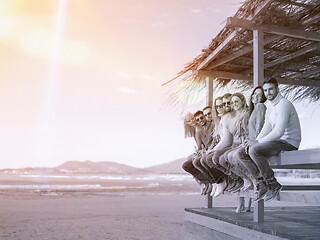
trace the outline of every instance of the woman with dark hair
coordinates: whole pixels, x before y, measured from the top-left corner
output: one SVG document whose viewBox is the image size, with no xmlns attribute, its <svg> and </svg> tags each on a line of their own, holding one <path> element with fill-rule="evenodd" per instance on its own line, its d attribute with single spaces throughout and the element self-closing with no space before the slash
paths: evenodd
<svg viewBox="0 0 320 240">
<path fill-rule="evenodd" d="M 266 110 L 266 105 L 265 107 L 264 103 L 266 100 L 266 98 L 264 94 L 263 89 L 261 86 L 257 86 L 252 92 L 250 96 L 249 106 L 249 110 L 250 116 L 248 125 L 249 131 L 249 139 L 256 139 L 256 138 L 260 132 L 264 123 L 265 114 Z"/>
</svg>

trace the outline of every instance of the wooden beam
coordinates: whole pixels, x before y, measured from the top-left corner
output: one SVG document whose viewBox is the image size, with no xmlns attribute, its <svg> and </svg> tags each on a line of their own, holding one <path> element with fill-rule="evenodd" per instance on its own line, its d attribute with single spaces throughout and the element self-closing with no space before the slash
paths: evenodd
<svg viewBox="0 0 320 240">
<path fill-rule="evenodd" d="M 320 45 L 319 43 L 315 43 L 300 49 L 297 51 L 293 53 L 288 54 L 277 59 L 273 61 L 269 62 L 264 65 L 264 68 L 267 69 L 282 63 L 289 61 L 293 59 L 304 55 L 310 52 L 320 49 Z M 252 73 L 252 69 L 251 69 L 244 71 L 243 74 L 248 74 Z"/>
<path fill-rule="evenodd" d="M 263 31 L 259 30 L 254 30 L 253 33 L 253 85 L 254 87 L 261 86 L 264 80 L 264 52 L 263 35 Z"/>
<path fill-rule="evenodd" d="M 206 77 L 206 106 L 211 106 L 212 108 L 213 104 L 213 79 L 209 77 Z"/>
<path fill-rule="evenodd" d="M 225 47 L 229 45 L 236 36 L 236 31 L 233 31 L 215 50 L 198 66 L 197 70 L 201 70 L 205 68 L 206 68 L 213 58 L 219 54 Z M 252 20 L 267 8 L 274 0 L 266 0 L 261 3 L 256 8 L 253 12 L 248 18 L 248 20 Z"/>
<path fill-rule="evenodd" d="M 303 29 L 294 29 L 276 26 L 277 25 L 258 25 L 250 21 L 242 19 L 238 19 L 233 17 L 228 17 L 226 27 L 246 28 L 247 29 L 254 30 L 259 29 L 265 32 L 266 32 L 283 36 L 286 36 L 305 40 L 314 41 L 320 42 L 320 34 L 315 32 L 306 31 Z"/>
<path fill-rule="evenodd" d="M 296 165 L 303 164 L 308 164 L 312 166 L 317 166 L 320 162 L 320 148 L 316 148 L 314 149 L 309 149 L 294 151 L 288 151 L 284 152 L 277 156 L 271 157 L 268 161 L 271 167 L 284 166 Z M 312 168 L 315 169 L 317 168 Z"/>
<path fill-rule="evenodd" d="M 236 52 L 232 54 L 230 54 L 222 58 L 216 60 L 210 63 L 207 68 L 210 69 L 211 69 L 218 66 L 233 60 L 237 58 L 247 54 L 253 51 L 253 47 L 251 44 L 250 46 L 244 47 Z M 281 38 L 282 37 L 276 36 L 270 36 L 264 40 L 264 45 L 266 45 L 272 42 Z"/>
<path fill-rule="evenodd" d="M 257 201 L 259 202 L 255 202 L 253 203 L 254 211 L 254 222 L 258 222 L 260 223 L 264 222 L 264 201 L 263 199 L 261 200 Z"/>
<path fill-rule="evenodd" d="M 248 75 L 234 73 L 230 72 L 220 71 L 214 71 L 198 70 L 197 73 L 198 76 L 209 77 L 213 78 L 214 79 L 219 78 L 226 79 L 230 79 L 248 81 L 252 81 L 252 77 L 251 77 Z"/>
</svg>

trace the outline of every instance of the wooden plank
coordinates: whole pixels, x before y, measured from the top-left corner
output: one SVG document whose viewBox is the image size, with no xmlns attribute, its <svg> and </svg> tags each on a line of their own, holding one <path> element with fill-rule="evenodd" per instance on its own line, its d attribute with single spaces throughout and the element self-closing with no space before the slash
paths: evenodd
<svg viewBox="0 0 320 240">
<path fill-rule="evenodd" d="M 215 50 L 198 66 L 197 70 L 201 70 L 207 67 L 208 65 L 212 60 L 215 57 L 227 46 L 229 45 L 236 36 L 236 31 L 233 31 Z M 252 20 L 266 9 L 274 0 L 266 0 L 262 2 L 261 3 L 261 4 L 257 6 L 255 10 L 253 12 L 248 18 L 248 20 Z"/>
<path fill-rule="evenodd" d="M 223 50 L 226 46 L 230 44 L 231 42 L 235 37 L 237 33 L 235 32 L 237 31 L 233 31 L 216 49 L 199 65 L 197 69 L 200 70 L 206 68 L 210 61 Z"/>
<path fill-rule="evenodd" d="M 284 185 L 281 191 L 320 191 L 320 185 Z"/>
<path fill-rule="evenodd" d="M 201 76 L 210 77 L 214 79 L 218 78 L 229 79 L 233 79 L 247 81 L 252 81 L 252 77 L 249 76 L 244 74 L 239 74 L 230 72 L 220 71 L 214 71 L 198 70 L 197 73 L 198 76 Z"/>
<path fill-rule="evenodd" d="M 257 201 L 259 202 L 255 202 L 253 203 L 254 211 L 254 222 L 256 222 L 260 223 L 264 222 L 264 201 L 263 199 L 261 200 Z"/>
<path fill-rule="evenodd" d="M 253 51 L 253 47 L 251 44 L 250 46 L 244 47 L 236 52 L 220 59 L 218 59 L 210 63 L 207 68 L 210 69 L 216 67 L 233 60 L 237 58 L 247 54 Z M 266 45 L 281 38 L 281 37 L 274 35 L 275 36 L 270 36 L 265 39 L 263 44 Z"/>
<path fill-rule="evenodd" d="M 292 165 L 309 165 L 316 170 L 316 166 L 318 166 L 320 162 L 320 148 L 316 148 L 314 149 L 309 149 L 293 151 L 288 151 L 284 152 L 277 156 L 273 157 L 268 160 L 270 165 L 270 166 L 274 167 L 279 166 L 283 166 L 288 167 Z"/>
<path fill-rule="evenodd" d="M 213 197 L 209 194 L 207 194 L 207 208 L 212 208 L 213 206 Z"/>
<path fill-rule="evenodd" d="M 211 106 L 212 108 L 213 104 L 213 79 L 209 77 L 206 77 L 206 106 Z"/>
<path fill-rule="evenodd" d="M 320 199 L 320 192 L 318 191 L 281 191 L 279 195 L 279 200 L 282 201 L 293 202 L 307 204 L 312 204 L 319 205 Z"/>
<path fill-rule="evenodd" d="M 276 234 L 271 234 L 265 233 L 254 228 L 248 228 L 244 227 L 228 222 L 223 219 L 215 218 L 209 216 L 203 215 L 190 209 L 186 209 L 185 216 L 185 221 L 197 224 L 216 231 L 226 234 L 225 238 L 221 239 L 233 239 L 229 237 L 232 236 L 238 239 L 249 239 L 270 240 L 274 240 L 287 239 L 274 235 Z M 198 235 L 201 233 L 197 232 L 195 233 Z"/>
<path fill-rule="evenodd" d="M 259 29 L 265 32 L 266 32 L 279 35 L 284 36 L 301 39 L 305 40 L 314 41 L 320 42 L 320 34 L 315 32 L 307 31 L 303 29 L 296 29 L 281 27 L 274 25 L 258 25 L 250 21 L 242 19 L 238 19 L 233 17 L 228 17 L 226 27 L 229 27 L 242 28 L 254 30 Z"/>
<path fill-rule="evenodd" d="M 259 30 L 254 30 L 253 33 L 253 87 L 262 86 L 262 84 L 264 80 L 264 52 L 263 35 L 263 31 Z"/>
</svg>

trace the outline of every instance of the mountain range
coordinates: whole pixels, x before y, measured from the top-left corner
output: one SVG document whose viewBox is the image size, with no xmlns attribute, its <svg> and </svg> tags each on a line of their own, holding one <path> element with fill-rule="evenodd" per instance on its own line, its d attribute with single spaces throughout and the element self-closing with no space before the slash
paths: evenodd
<svg viewBox="0 0 320 240">
<path fill-rule="evenodd" d="M 27 174 L 61 174 L 65 173 L 78 174 L 84 173 L 89 174 L 124 174 L 147 173 L 163 173 L 176 174 L 185 173 L 181 166 L 185 159 L 186 158 L 182 158 L 167 163 L 156 165 L 150 167 L 144 168 L 138 168 L 127 165 L 114 162 L 110 161 L 98 162 L 94 162 L 89 160 L 85 161 L 68 161 L 56 167 L 52 168 L 29 168 L 9 169 L 1 169 L 0 173 Z"/>
</svg>

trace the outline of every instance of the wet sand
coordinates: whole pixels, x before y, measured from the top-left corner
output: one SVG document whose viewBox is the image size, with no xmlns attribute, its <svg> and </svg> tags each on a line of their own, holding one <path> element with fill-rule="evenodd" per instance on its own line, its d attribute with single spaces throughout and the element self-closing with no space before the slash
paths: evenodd
<svg viewBox="0 0 320 240">
<path fill-rule="evenodd" d="M 50 197 L 30 195 L 28 196 L 0 196 L 1 201 L 0 210 L 0 240 L 19 239 L 23 240 L 66 239 L 113 239 L 111 240 L 134 239 L 140 240 L 147 239 L 170 239 L 174 240 L 183 239 L 184 208 L 189 207 L 198 207 L 205 203 L 205 198 L 197 195 L 88 195 L 86 194 L 74 195 L 59 197 Z"/>
<path fill-rule="evenodd" d="M 206 206 L 206 197 L 197 193 L 200 189 L 193 179 L 176 177 L 172 178 L 161 176 L 124 180 L 95 180 L 69 179 L 67 183 L 63 180 L 56 179 L 52 180 L 48 179 L 42 180 L 31 178 L 11 177 L 5 176 L 0 179 L 0 227 L 0 240 L 49 240 L 92 239 L 97 240 L 101 239 L 120 240 L 132 239 L 141 240 L 177 240 L 185 238 L 183 226 L 185 213 L 184 208 L 198 208 Z M 225 194 L 214 199 L 214 206 L 237 207 L 237 196 Z M 265 206 L 292 206 L 298 204 L 273 201 Z M 89 184 L 88 187 L 74 188 L 80 184 Z M 15 188 L 15 186 L 28 186 L 23 188 Z M 108 186 L 119 186 L 114 189 Z M 90 188 L 97 184 L 98 188 Z"/>
<path fill-rule="evenodd" d="M 76 239 L 99 239 L 122 240 L 128 239 L 145 240 L 156 240 L 160 239 L 173 240 L 184 239 L 183 227 L 184 217 L 184 208 L 193 208 L 204 207 L 206 203 L 206 197 L 198 195 L 161 195 L 157 194 L 153 195 L 121 194 L 100 194 L 72 193 L 61 196 L 49 196 L 27 193 L 19 194 L 0 195 L 0 199 L 1 203 L 0 208 L 0 240 L 29 240 L 63 239 L 67 240 Z M 236 206 L 236 196 L 223 195 L 215 199 L 215 206 Z M 281 203 L 286 204 L 281 202 L 274 201 L 272 205 Z"/>
</svg>

